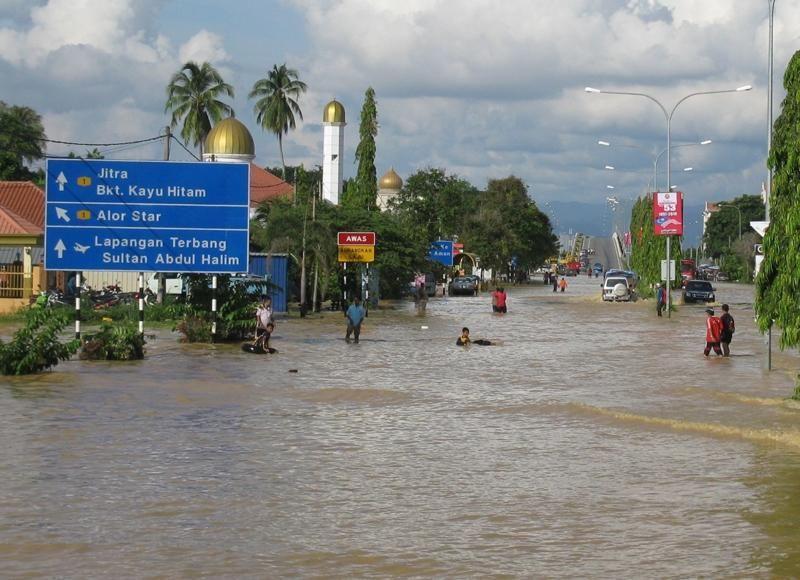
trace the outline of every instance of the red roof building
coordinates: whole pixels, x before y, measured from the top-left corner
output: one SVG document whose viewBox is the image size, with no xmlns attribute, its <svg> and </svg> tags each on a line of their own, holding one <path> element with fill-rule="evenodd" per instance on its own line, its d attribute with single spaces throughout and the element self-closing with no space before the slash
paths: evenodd
<svg viewBox="0 0 800 580">
<path fill-rule="evenodd" d="M 292 185 L 257 165 L 250 163 L 250 207 L 254 209 L 264 202 L 273 199 L 284 196 L 291 197 L 294 190 Z"/>
<path fill-rule="evenodd" d="M 45 202 L 43 190 L 30 181 L 0 181 L 0 207 L 12 211 L 13 213 L 41 229 L 44 227 L 44 220 Z"/>
</svg>

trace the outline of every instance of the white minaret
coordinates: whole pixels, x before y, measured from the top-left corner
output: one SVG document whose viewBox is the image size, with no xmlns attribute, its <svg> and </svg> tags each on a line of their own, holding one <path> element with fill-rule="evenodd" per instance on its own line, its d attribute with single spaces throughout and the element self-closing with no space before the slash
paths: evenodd
<svg viewBox="0 0 800 580">
<path fill-rule="evenodd" d="M 323 116 L 323 165 L 322 196 L 323 200 L 338 205 L 343 185 L 343 148 L 344 144 L 343 133 L 345 123 L 345 110 L 341 103 L 334 99 L 325 106 Z"/>
</svg>

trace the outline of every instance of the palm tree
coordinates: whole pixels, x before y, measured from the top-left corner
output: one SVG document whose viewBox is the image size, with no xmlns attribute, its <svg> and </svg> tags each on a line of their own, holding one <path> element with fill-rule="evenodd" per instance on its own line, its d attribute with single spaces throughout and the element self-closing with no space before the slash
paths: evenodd
<svg viewBox="0 0 800 580">
<path fill-rule="evenodd" d="M 302 112 L 297 101 L 301 93 L 306 91 L 307 85 L 298 79 L 298 72 L 294 69 L 287 68 L 285 63 L 279 66 L 273 64 L 273 69 L 268 72 L 266 77 L 259 80 L 255 83 L 248 97 L 258 99 L 253 107 L 257 117 L 257 122 L 266 130 L 276 134 L 278 140 L 284 179 L 286 178 L 286 168 L 282 144 L 282 136 L 296 127 L 295 114 L 302 121 Z"/>
<path fill-rule="evenodd" d="M 202 157 L 204 140 L 212 127 L 212 121 L 217 122 L 224 116 L 234 116 L 234 111 L 230 106 L 217 98 L 223 95 L 234 97 L 234 90 L 232 86 L 224 82 L 218 71 L 209 62 L 203 62 L 201 66 L 192 60 L 183 65 L 182 69 L 173 76 L 167 88 L 168 97 L 165 106 L 165 112 L 172 111 L 171 125 L 174 129 L 183 118 L 181 136 L 187 143 L 191 141 L 194 146 L 198 146 Z"/>
</svg>

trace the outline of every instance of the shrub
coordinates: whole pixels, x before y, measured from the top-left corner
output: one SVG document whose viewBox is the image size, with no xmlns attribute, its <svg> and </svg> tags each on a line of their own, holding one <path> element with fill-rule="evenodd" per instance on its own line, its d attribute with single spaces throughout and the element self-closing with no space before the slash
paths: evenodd
<svg viewBox="0 0 800 580">
<path fill-rule="evenodd" d="M 180 341 L 192 343 L 197 342 L 211 342 L 211 330 L 210 323 L 206 321 L 203 317 L 193 314 L 187 314 L 182 321 L 177 324 L 176 328 L 183 336 Z"/>
<path fill-rule="evenodd" d="M 104 323 L 97 333 L 87 336 L 80 353 L 80 358 L 84 360 L 138 360 L 144 358 L 144 347 L 145 341 L 137 329 L 130 325 L 120 326 L 114 326 Z"/>
<path fill-rule="evenodd" d="M 25 315 L 25 326 L 16 332 L 9 343 L 0 342 L 0 373 L 7 375 L 33 374 L 57 365 L 59 361 L 69 359 L 77 350 L 80 343 L 76 340 L 61 342 L 58 337 L 69 320 L 69 310 L 51 309 L 29 309 Z"/>
</svg>

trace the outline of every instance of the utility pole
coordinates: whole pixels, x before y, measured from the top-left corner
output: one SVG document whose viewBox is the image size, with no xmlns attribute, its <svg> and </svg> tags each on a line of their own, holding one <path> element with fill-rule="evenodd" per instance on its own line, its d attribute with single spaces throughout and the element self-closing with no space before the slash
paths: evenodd
<svg viewBox="0 0 800 580">
<path fill-rule="evenodd" d="M 165 162 L 170 160 L 171 130 L 171 127 L 166 125 L 163 146 L 163 158 Z M 166 280 L 163 272 L 158 277 L 158 287 L 156 299 L 158 304 L 163 304 L 166 293 Z M 140 298 L 144 298 L 144 296 L 140 296 Z"/>
</svg>

